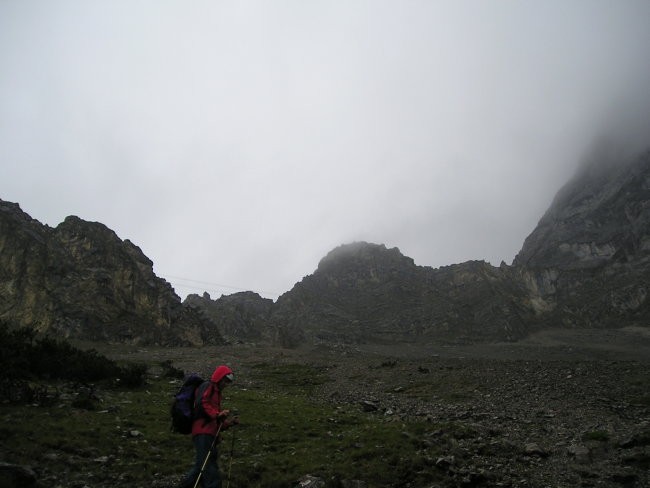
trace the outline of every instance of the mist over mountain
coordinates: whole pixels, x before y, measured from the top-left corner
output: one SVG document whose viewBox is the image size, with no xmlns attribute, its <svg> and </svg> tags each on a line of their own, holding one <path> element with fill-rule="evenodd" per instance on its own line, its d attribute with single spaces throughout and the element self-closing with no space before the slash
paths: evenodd
<svg viewBox="0 0 650 488">
<path fill-rule="evenodd" d="M 650 314 L 646 297 L 650 278 L 650 151 L 626 160 L 617 148 L 607 144 L 559 191 L 550 207 L 528 238 L 512 264 L 495 267 L 483 261 L 471 261 L 435 269 L 417 265 L 397 249 L 387 249 L 384 245 L 358 242 L 338 247 L 324 257 L 313 274 L 305 277 L 275 303 L 260 333 L 265 339 L 283 345 L 317 342 L 470 341 L 516 340 L 544 327 L 600 327 L 648 326 Z"/>
<path fill-rule="evenodd" d="M 606 327 L 648 326 L 650 315 L 647 293 L 650 277 L 650 151 L 623 162 L 617 151 L 609 151 L 581 167 L 573 179 L 561 189 L 511 265 L 493 266 L 480 260 L 436 268 L 415 265 L 413 259 L 380 243 L 356 242 L 336 247 L 320 260 L 316 270 L 279 297 L 275 303 L 249 291 L 212 299 L 208 294 L 188 296 L 183 304 L 168 283 L 154 275 L 152 262 L 130 240 L 123 241 L 105 225 L 70 217 L 53 229 L 26 215 L 17 204 L 0 201 L 0 319 L 44 332 L 84 339 L 167 344 L 209 344 L 227 340 L 294 346 L 304 343 L 356 343 L 513 341 L 544 327 Z"/>
<path fill-rule="evenodd" d="M 545 324 L 587 327 L 619 327 L 627 325 L 647 326 L 649 315 L 647 293 L 650 277 L 650 152 L 646 152 L 629 161 L 597 160 L 594 164 L 583 167 L 573 179 L 562 188 L 534 231 L 526 240 L 512 265 L 523 270 L 533 288 L 537 291 L 540 300 L 549 306 L 551 312 L 542 317 Z"/>
</svg>

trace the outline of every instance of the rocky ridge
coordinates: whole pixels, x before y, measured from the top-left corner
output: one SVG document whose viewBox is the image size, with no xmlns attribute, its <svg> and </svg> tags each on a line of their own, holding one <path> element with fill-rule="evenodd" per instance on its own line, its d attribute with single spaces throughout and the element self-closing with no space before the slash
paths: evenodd
<svg viewBox="0 0 650 488">
<path fill-rule="evenodd" d="M 532 234 L 528 237 L 513 264 L 547 312 L 543 318 L 544 324 L 561 324 L 572 327 L 618 327 L 624 325 L 648 326 L 650 316 L 650 306 L 647 297 L 650 280 L 650 151 L 626 164 L 608 161 L 586 166 L 560 191 Z"/>
<path fill-rule="evenodd" d="M 85 221 L 75 216 L 68 217 L 54 229 L 44 225 L 23 212 L 18 205 L 0 200 L 0 318 L 15 326 L 27 326 L 44 333 L 53 333 L 59 336 L 101 341 L 112 340 L 135 343 L 186 344 L 220 343 L 222 340 L 215 326 L 193 308 L 183 305 L 169 283 L 153 274 L 153 264 L 136 245 L 127 240 L 123 241 L 111 230 L 101 223 Z"/>
<path fill-rule="evenodd" d="M 153 264 L 134 243 L 121 240 L 104 225 L 70 217 L 53 229 L 34 220 L 13 203 L 0 202 L 0 319 L 69 337 L 167 344 L 200 344 L 220 342 L 222 333 L 232 342 L 256 342 L 293 347 L 305 343 L 357 343 L 514 341 L 540 329 L 557 326 L 588 328 L 647 327 L 650 322 L 650 305 L 647 297 L 650 278 L 650 151 L 627 163 L 618 161 L 586 165 L 558 194 L 512 264 L 496 267 L 482 261 L 471 261 L 435 269 L 417 265 L 396 248 L 363 242 L 339 246 L 322 259 L 314 273 L 304 278 L 274 303 L 249 291 L 212 300 L 209 295 L 190 295 L 182 305 L 170 285 L 153 273 Z"/>
<path fill-rule="evenodd" d="M 252 292 L 241 292 L 224 296 L 214 301 L 206 291 L 203 295 L 193 294 L 188 295 L 183 304 L 199 310 L 209 318 L 216 326 L 225 339 L 234 342 L 258 342 L 264 340 L 266 336 L 266 327 L 273 304 L 272 300 L 262 298 L 259 294 Z"/>
<path fill-rule="evenodd" d="M 307 342 L 354 343 L 432 340 L 463 341 L 504 339 L 510 340 L 524 336 L 535 313 L 525 306 L 526 290 L 521 284 L 511 279 L 511 272 L 480 261 L 473 261 L 436 269 L 414 265 L 413 259 L 403 256 L 397 248 L 388 249 L 384 246 L 362 242 L 339 247 L 327 255 L 320 263 L 315 273 L 305 278 L 290 291 L 279 298 L 271 314 L 271 324 L 275 327 L 276 341 L 283 344 Z"/>
<path fill-rule="evenodd" d="M 322 259 L 314 273 L 306 277 L 278 299 L 272 308 L 268 322 L 260 336 L 273 343 L 290 347 L 303 343 L 335 343 L 447 341 L 451 342 L 517 340 L 539 329 L 557 326 L 589 328 L 646 327 L 650 320 L 650 304 L 647 297 L 650 280 L 650 151 L 628 162 L 604 161 L 585 165 L 557 195 L 552 205 L 528 238 L 511 266 L 504 264 L 496 267 L 481 261 L 472 261 L 434 269 L 417 265 L 396 248 L 388 249 L 383 245 L 361 242 L 339 246 Z"/>
</svg>

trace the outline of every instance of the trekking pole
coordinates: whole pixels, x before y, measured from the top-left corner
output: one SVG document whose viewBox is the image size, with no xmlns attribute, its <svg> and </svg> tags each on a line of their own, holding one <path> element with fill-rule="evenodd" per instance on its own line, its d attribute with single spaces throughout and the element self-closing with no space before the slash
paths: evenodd
<svg viewBox="0 0 650 488">
<path fill-rule="evenodd" d="M 196 480 L 193 488 L 197 488 L 202 475 L 206 465 L 217 441 L 223 422 L 219 424 L 217 431 L 215 435 L 212 443 L 204 461 L 199 474 Z"/>
<path fill-rule="evenodd" d="M 235 436 L 237 429 L 235 429 L 232 434 L 231 447 L 230 457 L 229 464 L 227 481 L 226 488 L 229 488 L 231 477 L 231 471 L 232 467 L 234 450 L 235 442 Z"/>
</svg>

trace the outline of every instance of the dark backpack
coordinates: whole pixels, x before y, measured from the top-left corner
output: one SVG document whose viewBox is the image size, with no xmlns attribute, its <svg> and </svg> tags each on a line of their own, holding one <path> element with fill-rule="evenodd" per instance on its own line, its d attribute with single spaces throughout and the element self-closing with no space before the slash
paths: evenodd
<svg viewBox="0 0 650 488">
<path fill-rule="evenodd" d="M 174 398 L 171 408 L 171 431 L 182 434 L 187 434 L 191 433 L 192 427 L 192 423 L 195 417 L 195 394 L 199 386 L 206 382 L 197 373 L 191 373 L 184 381 Z"/>
</svg>

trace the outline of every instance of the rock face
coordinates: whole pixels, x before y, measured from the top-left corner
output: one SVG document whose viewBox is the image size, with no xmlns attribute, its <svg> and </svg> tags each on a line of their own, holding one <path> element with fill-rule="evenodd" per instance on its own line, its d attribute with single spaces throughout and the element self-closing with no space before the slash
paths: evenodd
<svg viewBox="0 0 650 488">
<path fill-rule="evenodd" d="M 18 205 L 0 200 L 0 318 L 11 324 L 31 327 L 41 332 L 51 332 L 61 336 L 93 340 L 113 340 L 137 343 L 188 344 L 218 343 L 222 341 L 215 326 L 193 309 L 182 305 L 179 298 L 168 283 L 154 274 L 152 262 L 130 240 L 123 241 L 103 224 L 84 221 L 72 215 L 54 229 L 44 225 L 23 212 Z"/>
<path fill-rule="evenodd" d="M 646 258 L 650 248 L 650 151 L 628 164 L 610 162 L 585 166 L 558 194 L 552 204 L 533 232 L 525 241 L 522 249 L 515 259 L 513 265 L 534 268 L 554 268 L 567 270 L 599 268 L 613 262 L 627 262 L 633 259 Z"/>
<path fill-rule="evenodd" d="M 238 314 L 256 317 L 256 321 L 235 319 L 239 326 L 230 326 L 230 332 L 244 331 L 244 339 L 268 317 L 268 326 L 256 336 L 282 346 L 294 346 L 304 342 L 343 343 L 425 341 L 474 341 L 515 340 L 543 327 L 618 327 L 634 325 L 647 327 L 650 322 L 650 310 L 647 297 L 650 280 L 650 152 L 628 163 L 613 161 L 586 165 L 558 194 L 550 208 L 529 237 L 511 267 L 504 264 L 497 268 L 481 261 L 472 261 L 434 269 L 417 265 L 397 249 L 388 249 L 382 245 L 360 242 L 337 247 L 322 259 L 314 273 L 306 277 L 261 314 L 251 311 Z M 193 300 L 192 304 L 211 311 L 212 316 L 233 317 L 224 303 Z M 248 304 L 240 302 L 241 310 L 247 310 Z"/>
<path fill-rule="evenodd" d="M 567 326 L 614 327 L 625 325 L 648 326 L 650 315 L 650 309 L 647 297 L 650 280 L 650 151 L 628 164 L 604 163 L 587 166 L 559 192 L 552 205 L 533 232 L 526 240 L 522 249 L 513 262 L 538 303 L 545 304 L 548 312 L 544 318 L 546 323 L 560 323 Z"/>
<path fill-rule="evenodd" d="M 0 319 L 68 336 L 99 340 L 197 344 L 221 342 L 220 330 L 230 341 L 267 342 L 289 347 L 305 343 L 334 343 L 446 341 L 453 342 L 515 340 L 535 330 L 551 326 L 602 328 L 650 325 L 650 305 L 647 297 L 650 284 L 650 151 L 627 164 L 617 161 L 587 165 L 562 189 L 511 265 L 494 266 L 479 260 L 434 269 L 415 265 L 412 259 L 382 245 L 360 242 L 337 247 L 321 260 L 316 270 L 273 303 L 249 291 L 212 300 L 209 295 L 190 295 L 182 305 L 169 284 L 154 275 L 151 261 L 130 241 L 122 241 L 106 226 L 70 216 L 54 230 L 30 218 L 15 204 L 0 201 Z"/>
<path fill-rule="evenodd" d="M 189 295 L 183 303 L 189 306 L 202 311 L 216 326 L 225 339 L 234 342 L 240 341 L 249 342 L 256 342 L 269 339 L 269 334 L 267 328 L 268 321 L 273 304 L 272 300 L 263 298 L 255 292 L 242 292 L 220 297 L 213 301 L 207 292 L 201 296 L 194 294 Z"/>
<path fill-rule="evenodd" d="M 522 336 L 527 330 L 526 325 L 535 313 L 523 305 L 527 291 L 521 284 L 511 279 L 511 273 L 482 262 L 475 261 L 436 269 L 418 266 L 396 248 L 388 249 L 382 245 L 361 242 L 339 247 L 328 254 L 320 263 L 315 273 L 305 278 L 290 291 L 279 298 L 272 312 L 275 342 L 285 345 L 291 345 L 307 340 L 311 342 L 386 342 L 428 339 L 459 340 L 510 339 Z"/>
</svg>

